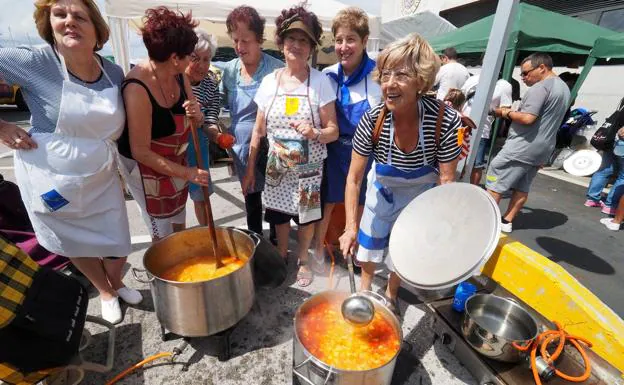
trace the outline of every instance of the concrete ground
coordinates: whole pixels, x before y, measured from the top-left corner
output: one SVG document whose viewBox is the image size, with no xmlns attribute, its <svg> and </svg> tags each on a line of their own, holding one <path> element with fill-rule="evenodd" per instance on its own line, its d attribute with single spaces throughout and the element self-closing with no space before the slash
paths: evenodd
<svg viewBox="0 0 624 385">
<path fill-rule="evenodd" d="M 294 285 L 295 265 L 293 260 L 289 266 L 289 276 L 283 285 L 275 289 L 258 289 L 254 307 L 232 334 L 232 358 L 227 362 L 219 362 L 216 357 L 215 341 L 210 338 L 195 339 L 173 365 L 162 360 L 122 380 L 118 384 L 292 384 L 292 318 L 298 306 L 312 294 L 329 288 L 328 277 L 317 277 L 310 287 L 302 289 Z M 526 207 L 514 223 L 513 237 L 562 265 L 620 315 L 624 315 L 624 301 L 621 296 L 624 286 L 622 279 L 624 240 L 621 232 L 609 232 L 598 221 L 602 216 L 597 210 L 583 207 L 584 187 L 544 175 L 538 175 Z M 474 379 L 449 351 L 434 339 L 429 324 L 429 316 L 420 305 L 408 304 L 414 297 L 404 296 L 401 305 L 404 314 L 403 331 L 409 348 L 400 352 L 392 384 L 475 384 Z M 125 309 L 125 319 L 117 328 L 116 356 L 113 371 L 105 375 L 87 374 L 83 384 L 103 384 L 121 370 L 146 357 L 162 351 L 171 351 L 181 340 L 162 342 L 148 287 L 133 280 L 127 273 L 125 279 L 128 285 L 142 291 L 145 299 L 139 306 Z M 226 167 L 212 169 L 215 191 L 212 200 L 216 225 L 244 226 L 245 218 L 239 182 L 228 175 Z M 133 201 L 127 201 L 134 252 L 129 257 L 129 266 L 140 267 L 142 255 L 151 240 Z M 96 336 L 87 356 L 102 361 L 106 336 L 99 328 L 88 326 Z M 11 156 L 0 146 L 0 172 L 9 180 L 14 180 Z M 0 118 L 27 126 L 27 115 L 0 108 Z M 347 291 L 347 280 L 343 270 L 337 270 L 337 287 Z M 88 314 L 99 314 L 99 299 L 91 297 Z M 187 224 L 197 224 L 190 204 L 187 211 Z M 375 283 L 376 288 L 383 287 L 385 283 L 380 277 Z M 188 371 L 182 371 L 183 363 L 191 363 Z M 507 207 L 504 200 L 500 207 Z"/>
</svg>

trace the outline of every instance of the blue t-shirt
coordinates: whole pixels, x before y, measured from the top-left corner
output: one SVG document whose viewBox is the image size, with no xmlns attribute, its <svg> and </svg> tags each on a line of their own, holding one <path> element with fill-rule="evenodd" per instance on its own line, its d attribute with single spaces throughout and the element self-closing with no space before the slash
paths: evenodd
<svg viewBox="0 0 624 385">
<path fill-rule="evenodd" d="M 31 115 L 31 133 L 51 133 L 55 131 L 59 113 L 64 76 L 60 60 L 53 48 L 49 44 L 39 46 L 11 48 L 0 48 L 0 74 L 10 84 L 16 84 L 20 86 L 25 101 L 29 108 Z M 69 72 L 69 77 L 71 81 L 96 91 L 100 91 L 109 88 L 114 85 L 120 87 L 124 77 L 122 69 L 114 63 L 102 58 L 98 54 L 98 59 L 102 64 L 113 85 L 103 73 L 95 82 L 83 82 Z"/>
</svg>

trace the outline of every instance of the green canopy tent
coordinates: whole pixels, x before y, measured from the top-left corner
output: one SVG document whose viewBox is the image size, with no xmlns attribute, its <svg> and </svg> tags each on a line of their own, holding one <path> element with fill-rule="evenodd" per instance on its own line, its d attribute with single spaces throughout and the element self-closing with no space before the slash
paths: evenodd
<svg viewBox="0 0 624 385">
<path fill-rule="evenodd" d="M 598 38 L 595 43 L 586 61 L 582 71 L 571 93 L 571 101 L 576 97 L 580 88 L 587 77 L 591 69 L 598 59 L 624 59 L 624 34 L 620 33 L 612 36 Z"/>
<path fill-rule="evenodd" d="M 553 12 L 525 3 L 520 3 L 515 18 L 507 45 L 503 67 L 503 78 L 509 81 L 521 50 L 528 53 L 537 52 L 544 52 L 552 54 L 575 55 L 588 55 L 597 39 L 618 33 L 585 21 Z M 482 53 L 486 50 L 495 15 L 491 15 L 453 31 L 433 38 L 429 41 L 435 51 L 440 52 L 449 47 L 454 47 L 459 54 Z M 498 119 L 491 136 L 496 137 L 500 121 Z M 494 145 L 490 149 L 489 159 L 491 159 Z M 581 83 L 577 81 L 575 87 Z"/>
<path fill-rule="evenodd" d="M 525 3 L 519 5 L 506 50 L 506 55 L 503 70 L 503 78 L 509 79 L 520 51 L 535 52 L 544 52 L 560 54 L 587 55 L 598 38 L 617 34 L 615 32 L 581 20 L 550 11 Z M 438 53 L 448 47 L 455 47 L 458 53 L 480 53 L 485 51 L 494 19 L 494 14 L 450 32 L 433 38 L 429 42 Z"/>
</svg>

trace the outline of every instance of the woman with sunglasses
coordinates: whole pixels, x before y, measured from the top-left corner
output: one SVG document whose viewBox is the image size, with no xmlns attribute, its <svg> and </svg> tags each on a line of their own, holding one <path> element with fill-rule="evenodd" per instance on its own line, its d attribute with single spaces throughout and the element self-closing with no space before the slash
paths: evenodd
<svg viewBox="0 0 624 385">
<path fill-rule="evenodd" d="M 376 267 L 385 258 L 390 274 L 385 294 L 389 300 L 394 311 L 398 313 L 397 296 L 400 280 L 394 270 L 390 256 L 386 256 L 391 228 L 401 211 L 412 199 L 436 185 L 453 182 L 460 149 L 456 135 L 461 121 L 458 113 L 432 97 L 423 95 L 431 89 L 441 62 L 431 47 L 420 35 L 412 34 L 387 46 L 377 59 L 375 77 L 380 83 L 384 101 L 364 114 L 356 130 L 353 140 L 353 150 L 345 194 L 346 223 L 345 232 L 340 238 L 341 252 L 345 255 L 354 253 L 358 242 L 357 259 L 362 267 L 361 289 L 370 290 Z M 369 156 L 373 156 L 374 162 L 368 177 L 364 214 L 358 223 L 358 199 Z"/>
</svg>

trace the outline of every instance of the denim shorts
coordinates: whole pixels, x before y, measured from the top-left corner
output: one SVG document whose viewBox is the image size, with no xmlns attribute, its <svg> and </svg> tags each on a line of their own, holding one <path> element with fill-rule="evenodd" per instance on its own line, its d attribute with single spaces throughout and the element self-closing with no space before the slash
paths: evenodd
<svg viewBox="0 0 624 385">
<path fill-rule="evenodd" d="M 479 145 L 477 151 L 476 159 L 475 160 L 474 169 L 481 169 L 485 168 L 486 164 L 486 155 L 489 150 L 491 141 L 489 138 L 480 138 Z"/>
</svg>

